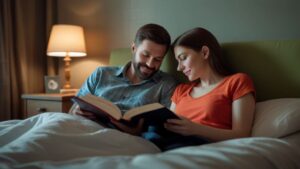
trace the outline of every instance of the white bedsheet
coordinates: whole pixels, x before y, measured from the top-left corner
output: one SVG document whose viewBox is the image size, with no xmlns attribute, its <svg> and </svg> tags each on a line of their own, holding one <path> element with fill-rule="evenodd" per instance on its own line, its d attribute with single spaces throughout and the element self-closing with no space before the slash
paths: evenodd
<svg viewBox="0 0 300 169">
<path fill-rule="evenodd" d="M 205 168 L 209 169 L 240 168 L 246 169 L 250 168 L 273 169 L 295 169 L 300 168 L 300 145 L 296 142 L 291 143 L 283 140 L 263 137 L 239 139 L 232 140 L 199 146 L 188 147 L 162 153 L 158 153 L 158 149 L 152 144 L 140 138 L 125 134 L 115 130 L 105 129 L 95 123 L 80 117 L 57 113 L 53 114 L 46 114 L 29 119 L 20 121 L 9 121 L 0 123 L 0 169 L 13 168 L 68 168 L 77 169 L 90 168 L 121 169 L 128 168 L 132 169 L 143 168 L 147 169 L 160 168 Z"/>
<path fill-rule="evenodd" d="M 82 157 L 117 155 L 134 155 L 144 153 L 155 153 L 160 152 L 158 148 L 150 142 L 147 141 L 141 138 L 124 133 L 117 130 L 104 128 L 96 123 L 79 116 L 76 116 L 63 113 L 46 113 L 24 120 L 18 120 L 2 122 L 0 124 L 0 160 L 5 160 L 13 162 L 18 162 L 22 163 L 34 161 L 49 160 L 57 161 L 66 160 Z"/>
</svg>

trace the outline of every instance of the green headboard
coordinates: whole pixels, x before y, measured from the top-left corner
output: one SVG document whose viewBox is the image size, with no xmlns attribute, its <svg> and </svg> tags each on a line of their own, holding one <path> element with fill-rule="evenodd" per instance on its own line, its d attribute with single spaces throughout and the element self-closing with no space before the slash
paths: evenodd
<svg viewBox="0 0 300 169">
<path fill-rule="evenodd" d="M 300 98 L 300 40 L 295 40 L 291 41 L 268 41 L 246 42 L 224 43 L 222 46 L 224 55 L 229 66 L 236 72 L 243 72 L 249 74 L 253 79 L 257 92 L 257 101 L 278 98 L 290 98 L 295 97 Z M 110 65 L 123 65 L 131 59 L 131 53 L 129 48 L 123 48 L 121 49 L 116 49 L 111 52 L 110 61 Z M 185 81 L 185 79 L 181 73 L 176 71 L 177 64 L 170 52 L 166 57 L 162 65 L 161 69 L 173 75 L 181 81 Z"/>
</svg>

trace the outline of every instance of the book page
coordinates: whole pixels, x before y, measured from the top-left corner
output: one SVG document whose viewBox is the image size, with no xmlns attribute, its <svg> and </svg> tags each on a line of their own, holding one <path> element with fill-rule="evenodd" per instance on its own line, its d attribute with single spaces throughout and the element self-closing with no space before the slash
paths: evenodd
<svg viewBox="0 0 300 169">
<path fill-rule="evenodd" d="M 103 98 L 89 94 L 88 94 L 84 96 L 83 95 L 82 99 L 87 101 L 94 105 L 95 106 L 103 110 L 109 114 L 113 117 L 118 120 L 120 120 L 122 116 L 122 114 L 119 108 L 111 102 Z"/>
<path fill-rule="evenodd" d="M 128 120 L 129 120 L 133 117 L 139 114 L 141 114 L 145 112 L 148 112 L 152 110 L 163 108 L 164 106 L 159 103 L 151 103 L 153 104 L 149 104 L 138 107 L 131 109 L 124 114 L 123 119 Z"/>
</svg>

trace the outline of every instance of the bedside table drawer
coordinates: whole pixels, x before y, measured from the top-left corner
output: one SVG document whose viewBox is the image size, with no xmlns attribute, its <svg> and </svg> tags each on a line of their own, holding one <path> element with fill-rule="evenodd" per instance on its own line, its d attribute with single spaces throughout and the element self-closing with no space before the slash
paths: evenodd
<svg viewBox="0 0 300 169">
<path fill-rule="evenodd" d="M 29 117 L 40 113 L 49 112 L 67 112 L 63 107 L 63 106 L 62 102 L 50 101 L 32 100 L 28 100 L 27 103 L 27 117 Z"/>
<path fill-rule="evenodd" d="M 24 101 L 23 115 L 25 119 L 26 118 L 42 113 L 47 112 L 62 112 L 67 113 L 73 104 L 71 100 L 71 98 L 75 95 L 73 94 L 23 94 L 22 97 Z"/>
</svg>

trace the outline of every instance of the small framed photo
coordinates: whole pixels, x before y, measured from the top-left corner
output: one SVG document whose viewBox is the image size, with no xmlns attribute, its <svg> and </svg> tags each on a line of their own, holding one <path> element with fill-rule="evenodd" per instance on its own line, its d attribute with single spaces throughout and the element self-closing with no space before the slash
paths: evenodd
<svg viewBox="0 0 300 169">
<path fill-rule="evenodd" d="M 45 83 L 45 87 L 46 93 L 60 93 L 61 83 L 60 85 L 60 80 L 59 76 L 45 76 L 44 79 Z"/>
</svg>

